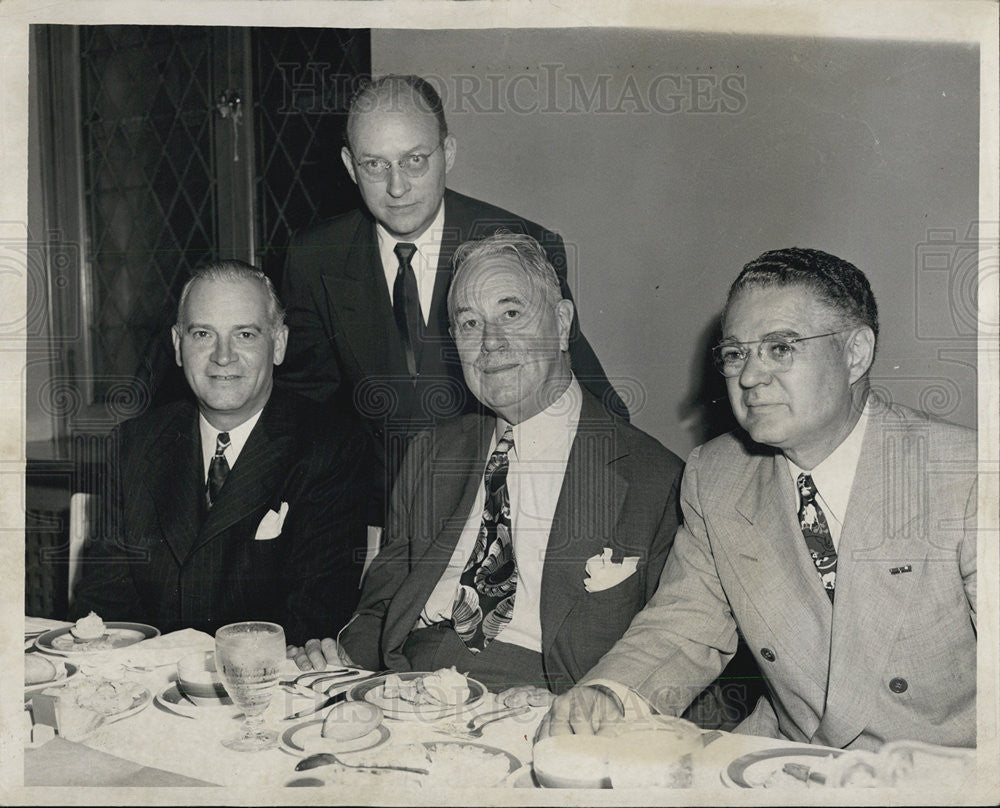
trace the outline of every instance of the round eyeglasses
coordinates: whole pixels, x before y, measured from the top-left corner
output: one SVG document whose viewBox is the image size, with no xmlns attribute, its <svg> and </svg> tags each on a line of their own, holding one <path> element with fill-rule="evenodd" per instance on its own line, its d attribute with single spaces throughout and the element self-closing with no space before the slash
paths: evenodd
<svg viewBox="0 0 1000 808">
<path fill-rule="evenodd" d="M 728 378 L 736 377 L 742 372 L 750 356 L 750 346 L 755 345 L 757 357 L 764 368 L 772 372 L 785 372 L 792 366 L 798 343 L 842 333 L 842 330 L 817 335 L 790 338 L 772 337 L 745 343 L 723 343 L 712 347 L 712 357 L 715 365 L 722 375 Z"/>
<path fill-rule="evenodd" d="M 355 165 L 366 179 L 374 181 L 383 181 L 389 176 L 393 163 L 397 166 L 405 176 L 411 179 L 416 179 L 426 174 L 429 168 L 429 157 L 444 145 L 443 141 L 429 153 L 411 153 L 397 160 L 392 161 L 381 158 L 368 157 L 360 160 L 351 155 Z"/>
</svg>

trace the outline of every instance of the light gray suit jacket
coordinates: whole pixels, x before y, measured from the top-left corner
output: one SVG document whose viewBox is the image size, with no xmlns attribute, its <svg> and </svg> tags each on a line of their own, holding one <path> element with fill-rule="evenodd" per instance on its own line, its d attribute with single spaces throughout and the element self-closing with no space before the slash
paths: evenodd
<svg viewBox="0 0 1000 808">
<path fill-rule="evenodd" d="M 663 712 L 680 714 L 688 700 L 716 676 L 736 649 L 737 629 L 744 635 L 767 680 L 768 693 L 738 731 L 834 746 L 873 749 L 890 740 L 905 738 L 956 746 L 975 746 L 976 626 L 976 432 L 934 420 L 906 408 L 873 403 L 839 543 L 835 606 L 830 603 L 806 549 L 796 518 L 794 488 L 782 454 L 751 442 L 743 433 L 730 433 L 695 449 L 686 465 L 681 496 L 684 519 L 654 598 L 585 679 L 608 678 L 633 688 Z"/>
</svg>

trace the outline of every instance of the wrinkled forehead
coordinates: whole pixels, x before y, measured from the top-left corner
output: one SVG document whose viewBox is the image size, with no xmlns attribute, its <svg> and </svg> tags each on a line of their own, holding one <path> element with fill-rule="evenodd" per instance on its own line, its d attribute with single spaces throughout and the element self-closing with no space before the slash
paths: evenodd
<svg viewBox="0 0 1000 808">
<path fill-rule="evenodd" d="M 514 255 L 494 255 L 470 261 L 464 265 L 456 280 L 453 294 L 454 310 L 471 307 L 480 309 L 501 303 L 516 300 L 526 305 L 538 305 L 545 297 L 537 280 L 524 269 Z"/>
</svg>

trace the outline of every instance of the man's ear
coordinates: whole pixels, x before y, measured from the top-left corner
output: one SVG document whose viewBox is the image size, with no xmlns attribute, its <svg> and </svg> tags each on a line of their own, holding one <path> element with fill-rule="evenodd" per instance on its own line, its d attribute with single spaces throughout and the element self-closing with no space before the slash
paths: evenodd
<svg viewBox="0 0 1000 808">
<path fill-rule="evenodd" d="M 454 163 L 457 151 L 457 142 L 454 136 L 450 134 L 445 138 L 443 148 L 445 160 L 445 169 L 446 173 L 451 170 Z"/>
<path fill-rule="evenodd" d="M 572 325 L 575 309 L 573 302 L 567 299 L 562 299 L 556 306 L 556 313 L 559 324 L 560 351 L 569 351 L 569 337 Z"/>
<path fill-rule="evenodd" d="M 287 325 L 283 324 L 274 331 L 274 341 L 273 364 L 277 366 L 282 363 L 286 353 L 288 336 L 289 330 Z"/>
<path fill-rule="evenodd" d="M 171 335 L 175 353 L 175 361 L 178 366 L 182 366 L 181 340 L 182 336 L 180 326 L 179 324 L 174 324 L 171 329 Z"/>
<path fill-rule="evenodd" d="M 850 375 L 850 384 L 853 384 L 864 376 L 870 369 L 874 359 L 876 340 L 873 330 L 868 326 L 862 326 L 853 330 L 849 336 L 845 345 L 845 353 L 847 358 Z"/>
<path fill-rule="evenodd" d="M 357 185 L 357 180 L 354 163 L 349 149 L 345 145 L 341 151 L 341 155 L 342 161 L 353 182 Z"/>
</svg>

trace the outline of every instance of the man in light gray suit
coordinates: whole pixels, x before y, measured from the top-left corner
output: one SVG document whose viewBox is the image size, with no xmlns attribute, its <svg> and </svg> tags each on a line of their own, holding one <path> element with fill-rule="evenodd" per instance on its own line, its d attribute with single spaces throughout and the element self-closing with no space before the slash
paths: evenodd
<svg viewBox="0 0 1000 808">
<path fill-rule="evenodd" d="M 680 493 L 684 519 L 655 595 L 623 636 L 574 689 L 557 699 L 538 734 L 612 732 L 632 704 L 675 715 L 724 667 L 742 633 L 757 658 L 769 690 L 737 731 L 844 748 L 875 749 L 889 740 L 910 739 L 957 747 L 976 744 L 976 433 L 871 397 L 868 380 L 878 333 L 877 309 L 867 278 L 852 264 L 820 251 L 795 248 L 768 252 L 746 266 L 731 288 L 723 318 L 723 341 L 714 350 L 715 363 L 726 379 L 731 405 L 741 429 L 696 448 L 688 460 Z"/>
</svg>

